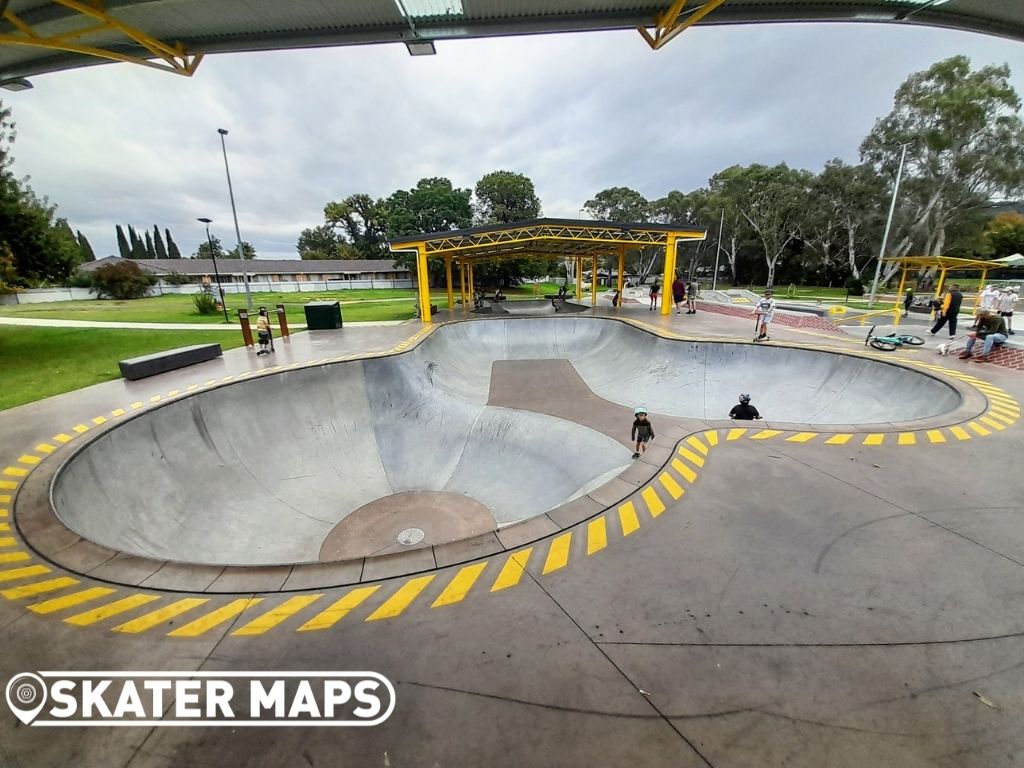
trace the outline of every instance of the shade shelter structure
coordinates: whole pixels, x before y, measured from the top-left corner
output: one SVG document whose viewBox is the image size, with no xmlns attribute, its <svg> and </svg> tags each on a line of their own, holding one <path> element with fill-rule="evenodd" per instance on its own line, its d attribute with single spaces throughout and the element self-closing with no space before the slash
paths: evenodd
<svg viewBox="0 0 1024 768">
<path fill-rule="evenodd" d="M 415 252 L 418 298 L 423 323 L 431 322 L 428 260 L 444 259 L 448 309 L 455 309 L 453 269 L 458 268 L 462 306 L 466 308 L 474 286 L 473 273 L 476 264 L 515 259 L 573 259 L 576 263 L 576 298 L 582 297 L 582 268 L 590 266 L 592 285 L 591 304 L 596 304 L 597 263 L 599 258 L 615 256 L 618 261 L 618 290 L 622 292 L 626 251 L 632 248 L 659 247 L 665 250 L 664 285 L 670 285 L 675 275 L 677 246 L 679 242 L 704 240 L 706 236 L 706 228 L 691 225 L 618 222 L 543 218 L 460 230 L 406 236 L 390 240 L 389 245 L 392 252 Z M 670 314 L 670 302 L 662 302 L 661 314 Z"/>
<path fill-rule="evenodd" d="M 964 272 L 980 272 L 979 286 L 975 300 L 975 307 L 979 304 L 982 290 L 987 280 L 989 271 L 1009 266 L 1008 264 L 993 260 L 972 259 L 941 256 L 906 256 L 884 259 L 888 263 L 900 266 L 901 276 L 896 301 L 893 310 L 895 317 L 895 324 L 898 325 L 901 317 L 900 304 L 910 270 L 936 269 L 939 273 L 939 279 L 936 284 L 935 297 L 940 296 L 945 285 L 947 273 L 951 271 Z"/>
</svg>

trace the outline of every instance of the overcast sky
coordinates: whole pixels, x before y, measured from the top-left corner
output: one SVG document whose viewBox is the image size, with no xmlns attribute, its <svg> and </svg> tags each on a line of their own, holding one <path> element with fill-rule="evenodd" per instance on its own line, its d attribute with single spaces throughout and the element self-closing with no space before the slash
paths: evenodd
<svg viewBox="0 0 1024 768">
<path fill-rule="evenodd" d="M 121 63 L 34 77 L 35 90 L 4 96 L 18 126 L 15 170 L 55 203 L 74 228 L 86 233 L 99 257 L 117 252 L 114 224 L 169 227 L 184 255 L 190 255 L 205 236 L 195 217 L 212 217 L 214 232 L 230 245 L 234 237 L 217 127 L 229 129 L 228 148 L 242 235 L 265 258 L 297 258 L 294 244 L 301 229 L 323 223 L 323 204 L 361 191 L 380 198 L 429 176 L 445 176 L 461 187 L 472 187 L 483 174 L 500 168 L 524 173 L 534 181 L 546 216 L 575 217 L 586 200 L 609 186 L 630 186 L 652 200 L 674 189 L 689 191 L 729 164 L 783 163 L 816 170 L 834 156 L 855 162 L 859 143 L 878 117 L 889 111 L 895 89 L 910 74 L 951 55 L 966 53 L 975 64 L 1010 63 L 1016 90 L 1024 96 L 1024 44 L 980 35 L 914 27 L 861 24 L 737 26 L 689 30 L 656 53 L 634 32 L 555 35 L 438 43 L 436 57 L 410 57 L 402 45 L 208 56 L 191 80 Z"/>
</svg>

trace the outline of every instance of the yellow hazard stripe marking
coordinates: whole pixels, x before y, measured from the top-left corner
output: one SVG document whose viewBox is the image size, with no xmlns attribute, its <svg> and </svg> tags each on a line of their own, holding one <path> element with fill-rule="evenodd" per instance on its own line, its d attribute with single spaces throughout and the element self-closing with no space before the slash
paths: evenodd
<svg viewBox="0 0 1024 768">
<path fill-rule="evenodd" d="M 647 486 L 642 490 L 641 495 L 645 502 L 649 512 L 652 517 L 656 517 L 665 511 L 665 506 L 653 486 Z"/>
<path fill-rule="evenodd" d="M 92 421 L 96 426 L 106 423 L 107 419 L 103 416 L 97 416 L 92 419 Z"/>
<path fill-rule="evenodd" d="M 456 574 L 430 607 L 435 608 L 460 602 L 466 597 L 487 566 L 487 561 L 462 567 Z"/>
<path fill-rule="evenodd" d="M 113 628 L 117 632 L 132 634 L 140 633 L 169 620 L 196 607 L 209 602 L 209 598 L 185 598 L 146 614 Z"/>
<path fill-rule="evenodd" d="M 231 633 L 235 636 L 246 636 L 261 635 L 277 626 L 298 612 L 320 599 L 322 594 L 311 594 L 292 597 Z"/>
<path fill-rule="evenodd" d="M 864 438 L 862 445 L 874 446 L 883 445 L 885 437 L 884 433 L 869 433 Z"/>
<path fill-rule="evenodd" d="M 248 608 L 262 601 L 262 598 L 243 598 L 234 601 L 168 633 L 168 636 L 179 637 L 197 637 L 244 612 Z"/>
<path fill-rule="evenodd" d="M 56 447 L 48 443 L 40 443 L 35 446 L 35 450 L 46 454 L 50 454 L 56 451 Z"/>
<path fill-rule="evenodd" d="M 627 501 L 618 508 L 621 528 L 623 536 L 628 536 L 634 532 L 640 527 L 638 518 L 635 507 L 631 501 Z"/>
<path fill-rule="evenodd" d="M 502 569 L 490 590 L 492 592 L 499 591 L 517 585 L 519 582 L 532 552 L 532 548 L 526 548 L 513 554 L 508 557 Z"/>
<path fill-rule="evenodd" d="M 95 587 L 61 597 L 55 598 L 31 605 L 28 609 L 40 614 L 46 614 L 66 609 L 116 592 L 115 588 Z"/>
<path fill-rule="evenodd" d="M 64 433 L 59 433 L 53 437 L 54 440 L 63 444 L 70 442 L 73 438 L 73 437 Z"/>
<path fill-rule="evenodd" d="M 156 595 L 136 594 L 111 603 L 64 619 L 65 623 L 80 626 L 85 626 L 96 623 L 110 617 L 124 613 L 137 607 L 161 599 Z"/>
<path fill-rule="evenodd" d="M 815 438 L 818 433 L 808 432 L 800 432 L 786 438 L 786 441 L 790 442 L 803 443 L 807 442 Z"/>
<path fill-rule="evenodd" d="M 28 470 L 19 467 L 7 466 L 3 471 L 3 475 L 14 477 L 24 477 L 28 475 Z"/>
<path fill-rule="evenodd" d="M 703 434 L 709 446 L 714 447 L 719 444 L 719 436 L 717 431 L 711 430 L 713 431 L 708 431 Z"/>
<path fill-rule="evenodd" d="M 31 556 L 28 553 L 20 551 L 14 552 L 0 553 L 0 563 L 5 563 L 22 562 L 30 559 Z"/>
<path fill-rule="evenodd" d="M 673 459 L 671 465 L 682 477 L 692 484 L 697 479 L 697 474 L 688 465 L 677 459 Z"/>
<path fill-rule="evenodd" d="M 0 570 L 0 582 L 10 581 L 33 576 L 45 574 L 51 572 L 48 567 L 40 565 L 33 565 L 12 569 Z M 14 554 L 23 554 L 21 553 L 11 553 Z"/>
<path fill-rule="evenodd" d="M 702 454 L 702 455 L 707 456 L 709 451 L 707 445 L 696 436 L 687 437 L 687 443 Z"/>
<path fill-rule="evenodd" d="M 753 435 L 751 435 L 749 439 L 756 440 L 760 440 L 769 439 L 778 435 L 782 434 L 782 430 L 764 429 Z"/>
<path fill-rule="evenodd" d="M 749 430 L 746 428 L 733 428 L 729 430 L 727 437 L 727 441 L 734 441 L 739 439 Z"/>
<path fill-rule="evenodd" d="M 603 515 L 587 523 L 587 554 L 588 556 L 604 549 L 607 545 L 607 534 L 606 517 Z"/>
<path fill-rule="evenodd" d="M 941 430 L 930 430 L 926 433 L 929 440 L 933 443 L 945 443 L 946 439 Z"/>
<path fill-rule="evenodd" d="M 366 621 L 374 621 L 396 617 L 405 611 L 418 596 L 434 579 L 435 575 L 426 575 L 409 580 L 379 607 L 367 617 Z"/>
<path fill-rule="evenodd" d="M 18 483 L 14 481 L 0 480 L 0 489 L 9 490 L 14 490 L 18 487 Z"/>
<path fill-rule="evenodd" d="M 67 577 L 61 577 L 50 580 L 41 582 L 36 582 L 18 587 L 6 589 L 0 592 L 5 598 L 13 600 L 47 592 L 54 591 L 78 584 L 78 580 Z"/>
<path fill-rule="evenodd" d="M 909 432 L 905 433 L 899 433 L 897 441 L 898 445 L 916 445 L 916 441 L 917 442 L 915 433 Z"/>
<path fill-rule="evenodd" d="M 675 501 L 683 496 L 685 492 L 683 488 L 679 485 L 671 475 L 666 472 L 662 472 L 659 476 L 659 481 L 672 497 Z"/>
<path fill-rule="evenodd" d="M 18 463 L 25 464 L 31 466 L 33 466 L 40 463 L 41 459 L 36 456 L 28 454 L 24 454 L 18 458 Z"/>
<path fill-rule="evenodd" d="M 0 537 L 0 547 L 7 547 L 16 546 L 18 542 L 14 537 Z"/>
<path fill-rule="evenodd" d="M 565 532 L 552 540 L 546 560 L 541 572 L 544 575 L 560 569 L 567 565 L 569 556 L 572 534 L 571 532 Z"/>
<path fill-rule="evenodd" d="M 968 423 L 968 427 L 976 433 L 981 436 L 987 436 L 991 434 L 991 432 L 973 421 Z"/>
<path fill-rule="evenodd" d="M 841 434 L 836 434 L 826 440 L 825 443 L 831 445 L 844 445 L 850 441 L 853 437 L 853 434 L 845 433 L 839 433 Z"/>
<path fill-rule="evenodd" d="M 979 421 L 998 431 L 1001 431 L 1006 428 L 1003 424 L 988 416 L 983 416 L 979 418 Z"/>
<path fill-rule="evenodd" d="M 682 447 L 680 447 L 677 452 L 681 456 L 689 461 L 696 466 L 702 468 L 705 464 L 704 458 Z"/>
<path fill-rule="evenodd" d="M 949 427 L 949 431 L 956 437 L 960 440 L 967 440 L 971 439 L 971 435 L 965 431 L 962 427 L 958 426 Z"/>
<path fill-rule="evenodd" d="M 333 626 L 372 595 L 380 589 L 379 584 L 367 587 L 359 587 L 352 590 L 296 630 L 302 632 L 328 629 Z"/>
<path fill-rule="evenodd" d="M 82 434 L 88 431 L 89 427 L 84 424 L 79 424 L 73 427 L 73 431 L 78 434 Z"/>
<path fill-rule="evenodd" d="M 1011 425 L 1015 423 L 1015 419 L 1011 418 L 1000 412 L 996 410 L 990 410 L 988 414 L 991 418 L 997 419 L 1007 425 Z"/>
</svg>

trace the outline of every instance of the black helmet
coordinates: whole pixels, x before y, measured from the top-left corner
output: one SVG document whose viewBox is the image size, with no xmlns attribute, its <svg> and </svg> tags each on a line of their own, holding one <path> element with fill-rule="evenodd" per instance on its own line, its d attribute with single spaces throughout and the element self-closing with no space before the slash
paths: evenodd
<svg viewBox="0 0 1024 768">
<path fill-rule="evenodd" d="M 739 396 L 739 402 L 742 404 L 747 404 L 751 401 L 751 396 L 746 393 L 741 393 Z"/>
</svg>

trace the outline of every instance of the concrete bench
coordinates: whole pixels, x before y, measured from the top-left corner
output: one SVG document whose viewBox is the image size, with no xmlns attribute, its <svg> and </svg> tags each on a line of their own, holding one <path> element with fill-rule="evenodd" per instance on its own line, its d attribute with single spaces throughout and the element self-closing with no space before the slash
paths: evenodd
<svg viewBox="0 0 1024 768">
<path fill-rule="evenodd" d="M 184 347 L 125 360 L 119 362 L 120 371 L 124 378 L 130 380 L 137 380 L 198 363 L 207 361 L 222 356 L 221 344 L 213 343 Z"/>
</svg>

